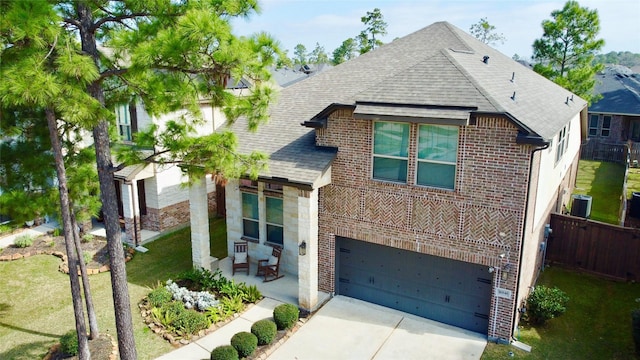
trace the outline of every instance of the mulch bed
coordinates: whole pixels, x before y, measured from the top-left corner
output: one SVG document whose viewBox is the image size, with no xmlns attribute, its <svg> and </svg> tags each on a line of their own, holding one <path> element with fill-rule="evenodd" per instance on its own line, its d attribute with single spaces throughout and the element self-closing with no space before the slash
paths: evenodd
<svg viewBox="0 0 640 360">
<path fill-rule="evenodd" d="M 68 268 L 66 252 L 65 240 L 63 236 L 54 236 L 47 234 L 39 237 L 34 240 L 33 245 L 25 248 L 20 248 L 13 245 L 4 248 L 0 253 L 0 261 L 8 261 L 21 259 L 36 255 L 45 254 L 59 257 L 62 261 L 59 267 L 60 272 L 68 273 Z M 90 253 L 91 258 L 87 265 L 87 271 L 89 275 L 109 271 L 109 258 L 106 239 L 102 237 L 94 236 L 93 240 L 86 242 L 81 242 L 82 253 Z M 129 248 L 126 253 L 125 261 L 129 261 L 132 257 L 134 253 L 133 249 Z"/>
<path fill-rule="evenodd" d="M 89 341 L 89 350 L 91 355 L 91 359 L 96 360 L 117 360 L 117 345 L 113 339 L 109 334 L 101 334 L 98 338 Z M 42 360 L 58 360 L 67 359 L 74 360 L 78 359 L 78 356 L 68 357 L 68 355 L 60 351 L 60 345 L 59 343 L 52 346 L 47 354 Z"/>
</svg>

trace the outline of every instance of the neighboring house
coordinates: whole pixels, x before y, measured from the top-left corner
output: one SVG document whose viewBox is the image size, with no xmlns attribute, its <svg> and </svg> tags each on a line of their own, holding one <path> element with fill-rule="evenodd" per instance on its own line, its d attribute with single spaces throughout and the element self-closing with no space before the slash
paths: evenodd
<svg viewBox="0 0 640 360">
<path fill-rule="evenodd" d="M 242 152 L 261 151 L 270 156 L 269 167 L 257 180 L 230 180 L 226 186 L 226 212 L 229 255 L 235 241 L 248 240 L 251 259 L 268 258 L 272 246 L 283 246 L 282 266 L 289 276 L 297 276 L 299 306 L 310 311 L 318 306 L 319 292 L 351 296 L 485 334 L 492 340 L 509 342 L 517 326 L 524 302 L 536 280 L 544 250 L 545 228 L 552 212 L 559 212 L 569 199 L 576 175 L 580 145 L 587 135 L 587 102 L 446 22 L 439 22 L 282 90 L 278 101 L 270 108 L 271 122 L 249 133 L 242 118 L 233 125 Z M 192 236 L 194 265 L 208 267 L 208 238 L 203 226 L 191 230 L 205 234 Z M 191 201 L 203 207 L 204 181 L 195 184 Z"/>
<path fill-rule="evenodd" d="M 187 176 L 183 175 L 179 167 L 175 165 L 140 164 L 126 167 L 114 174 L 121 224 L 126 232 L 126 240 L 137 245 L 141 238 L 140 233 L 142 229 L 159 232 L 190 222 L 189 189 L 183 185 L 188 182 Z M 180 113 L 171 113 L 156 118 L 147 114 L 142 103 L 122 104 L 116 108 L 116 123 L 121 144 L 132 144 L 133 136 L 138 130 L 146 130 L 154 123 L 162 129 L 166 122 L 177 117 Z M 209 134 L 221 127 L 226 122 L 225 117 L 219 108 L 213 107 L 210 102 L 203 100 L 200 105 L 204 121 L 195 128 L 198 135 Z M 207 213 L 217 213 L 224 216 L 224 192 L 223 185 L 208 177 L 207 182 Z M 246 95 L 250 86 L 246 81 L 229 81 L 228 90 L 239 96 Z M 143 151 L 144 156 L 153 155 L 153 150 Z"/>
<path fill-rule="evenodd" d="M 589 107 L 589 133 L 589 141 L 601 144 L 623 144 L 640 142 L 640 74 L 634 72 L 629 68 L 619 65 L 607 65 L 603 71 L 596 75 L 596 85 L 593 93 L 599 94 L 603 97 Z"/>
</svg>

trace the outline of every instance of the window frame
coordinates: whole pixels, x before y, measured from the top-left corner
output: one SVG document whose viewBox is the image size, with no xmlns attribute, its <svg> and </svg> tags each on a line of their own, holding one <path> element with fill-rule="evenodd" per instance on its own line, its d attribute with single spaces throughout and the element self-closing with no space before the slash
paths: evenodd
<svg viewBox="0 0 640 360">
<path fill-rule="evenodd" d="M 611 124 L 613 119 L 611 115 L 603 115 L 603 121 L 601 129 L 601 136 L 604 137 L 609 137 L 611 132 Z M 605 126 L 607 122 L 608 122 L 608 126 Z M 605 133 L 606 130 L 606 135 Z"/>
<path fill-rule="evenodd" d="M 599 121 L 600 115 L 598 114 L 592 114 L 590 115 L 589 124 L 589 130 L 588 136 L 590 137 L 594 137 L 598 136 Z M 593 122 L 595 119 L 595 126 L 593 126 Z"/>
<path fill-rule="evenodd" d="M 284 248 L 284 201 L 281 196 L 265 195 L 265 226 L 266 234 L 265 243 L 273 244 Z M 269 214 L 270 210 L 269 201 L 278 200 L 280 203 L 280 208 L 281 214 L 279 214 L 280 219 L 280 223 L 275 222 L 271 221 Z M 271 233 L 270 228 L 276 228 L 280 229 L 280 238 L 275 242 L 271 237 Z"/>
<path fill-rule="evenodd" d="M 569 139 L 568 137 L 570 128 L 570 124 L 563 127 L 558 133 L 557 138 L 558 138 L 556 152 L 555 163 L 558 164 L 563 157 L 568 148 Z"/>
<path fill-rule="evenodd" d="M 371 170 L 371 177 L 373 180 L 387 182 L 403 184 L 407 184 L 408 180 L 410 154 L 409 154 L 411 138 L 411 123 L 392 121 L 373 121 L 372 130 Z M 407 136 L 406 141 L 406 149 L 399 149 L 400 153 L 405 152 L 407 156 L 402 156 L 383 154 L 376 154 L 376 124 L 396 124 L 406 128 L 406 132 Z M 376 159 L 387 159 L 399 161 L 404 163 L 405 170 L 404 179 L 399 178 L 395 180 L 393 179 L 381 177 L 376 177 Z M 398 168 L 398 175 L 400 175 L 401 168 Z M 400 142 L 405 143 L 404 138 Z"/>
<path fill-rule="evenodd" d="M 116 123 L 119 135 L 121 140 L 125 142 L 131 142 L 133 138 L 133 132 L 131 116 L 129 106 L 129 104 L 121 104 L 116 107 L 115 116 L 116 114 Z M 123 129 L 127 129 L 126 137 L 125 135 Z M 125 121 L 123 123 L 123 117 Z"/>
<path fill-rule="evenodd" d="M 418 186 L 448 190 L 455 190 L 458 166 L 457 167 L 460 138 L 460 127 L 455 125 L 425 124 L 420 124 L 417 126 L 416 155 L 415 184 Z M 420 157 L 420 147 L 421 129 L 428 127 L 455 129 L 455 160 L 452 161 L 428 159 Z M 453 168 L 453 174 L 451 180 L 451 186 L 441 186 L 434 184 L 421 183 L 419 177 L 421 164 L 430 164 L 452 166 Z"/>
<path fill-rule="evenodd" d="M 241 195 L 242 223 L 242 238 L 251 240 L 255 241 L 259 241 L 260 235 L 260 203 L 258 194 L 256 192 L 244 191 L 240 191 Z M 255 197 L 255 205 L 251 206 L 255 208 L 257 214 L 255 218 L 247 217 L 247 214 L 245 212 L 245 195 Z M 254 234 L 248 233 L 247 228 L 245 222 L 249 222 L 254 223 L 257 230 L 257 236 L 253 236 Z"/>
</svg>

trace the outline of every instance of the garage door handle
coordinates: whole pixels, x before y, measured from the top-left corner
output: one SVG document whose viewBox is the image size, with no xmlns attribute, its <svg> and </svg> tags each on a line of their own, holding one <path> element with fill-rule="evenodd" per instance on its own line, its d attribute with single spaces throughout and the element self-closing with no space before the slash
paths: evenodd
<svg viewBox="0 0 640 360">
<path fill-rule="evenodd" d="M 450 297 L 451 296 L 447 295 L 445 297 L 445 302 L 448 303 L 450 302 Z"/>
</svg>

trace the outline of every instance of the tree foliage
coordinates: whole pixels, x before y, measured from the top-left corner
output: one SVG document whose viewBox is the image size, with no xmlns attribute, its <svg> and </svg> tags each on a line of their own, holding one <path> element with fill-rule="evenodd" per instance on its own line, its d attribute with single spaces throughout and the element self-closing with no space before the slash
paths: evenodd
<svg viewBox="0 0 640 360">
<path fill-rule="evenodd" d="M 384 21 L 384 18 L 379 8 L 374 8 L 374 10 L 366 13 L 366 15 L 361 17 L 361 21 L 365 26 L 365 28 L 357 37 L 359 44 L 359 50 L 360 54 L 364 54 L 384 44 L 379 38 L 387 34 L 387 28 L 388 24 Z"/>
<path fill-rule="evenodd" d="M 640 65 L 640 54 L 633 53 L 628 51 L 620 51 L 618 52 L 612 51 L 606 54 L 599 54 L 595 56 L 594 62 L 604 64 L 613 64 L 622 65 L 630 68 L 636 66 Z"/>
<path fill-rule="evenodd" d="M 489 23 L 486 17 L 484 17 L 470 27 L 470 33 L 479 40 L 486 44 L 493 45 L 499 42 L 499 43 L 503 44 L 506 39 L 502 33 L 496 33 L 496 27 Z"/>
<path fill-rule="evenodd" d="M 551 14 L 552 20 L 547 19 L 542 22 L 543 36 L 534 41 L 533 48 L 534 70 L 551 80 L 591 102 L 596 99 L 592 92 L 595 85 L 595 74 L 604 68 L 601 64 L 593 65 L 594 56 L 604 45 L 604 40 L 597 38 L 600 30 L 600 24 L 597 11 L 580 6 L 577 1 L 569 0 L 561 10 L 554 10 Z"/>
<path fill-rule="evenodd" d="M 357 43 L 354 38 L 350 38 L 343 41 L 341 45 L 333 51 L 332 64 L 336 65 L 352 59 L 356 57 L 358 52 Z"/>
<path fill-rule="evenodd" d="M 298 65 L 302 65 L 307 64 L 308 60 L 307 59 L 307 51 L 306 47 L 302 44 L 297 44 L 294 49 L 294 55 L 293 62 Z"/>
<path fill-rule="evenodd" d="M 318 43 L 316 43 L 314 50 L 312 50 L 310 54 L 308 59 L 310 63 L 317 64 L 325 64 L 329 63 L 329 58 L 325 50 L 325 48 Z"/>
</svg>

